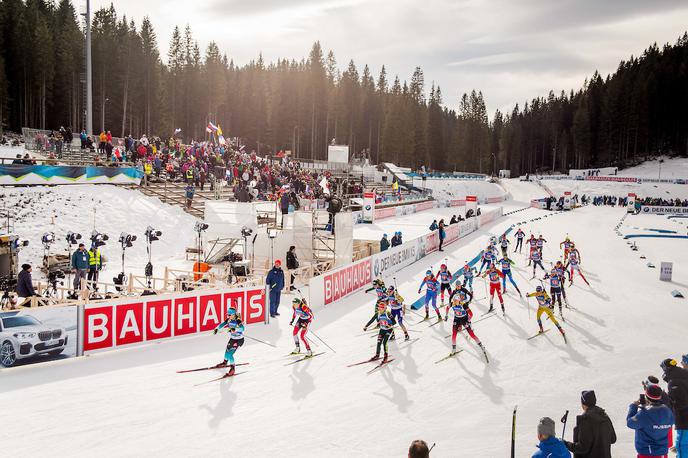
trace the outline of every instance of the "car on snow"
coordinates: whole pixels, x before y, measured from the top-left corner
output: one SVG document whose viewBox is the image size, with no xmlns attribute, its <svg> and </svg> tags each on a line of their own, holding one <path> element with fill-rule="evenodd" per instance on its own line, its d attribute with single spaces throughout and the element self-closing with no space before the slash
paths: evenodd
<svg viewBox="0 0 688 458">
<path fill-rule="evenodd" d="M 19 312 L 2 312 L 0 316 L 0 365 L 7 367 L 14 365 L 18 360 L 41 355 L 56 356 L 63 352 L 67 345 L 68 337 L 64 328 L 57 326 L 50 326 L 43 323 L 32 315 Z"/>
</svg>

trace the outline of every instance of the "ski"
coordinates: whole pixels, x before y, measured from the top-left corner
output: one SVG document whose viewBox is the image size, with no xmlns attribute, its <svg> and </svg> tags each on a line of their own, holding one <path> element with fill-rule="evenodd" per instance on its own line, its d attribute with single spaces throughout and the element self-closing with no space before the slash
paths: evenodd
<svg viewBox="0 0 688 458">
<path fill-rule="evenodd" d="M 369 363 L 374 362 L 379 360 L 379 356 L 377 359 L 370 359 L 360 362 L 351 364 L 346 366 L 347 367 L 352 367 Z"/>
<path fill-rule="evenodd" d="M 493 308 L 489 310 L 488 311 L 481 314 L 480 317 L 485 316 L 491 313 L 496 313 L 496 309 Z"/>
<path fill-rule="evenodd" d="M 432 327 L 438 324 L 445 322 L 445 320 L 443 319 L 442 319 L 435 321 L 436 322 L 430 324 L 429 327 Z"/>
<path fill-rule="evenodd" d="M 445 361 L 456 356 L 464 350 L 462 349 L 459 350 L 455 352 L 453 352 L 437 361 L 435 361 L 435 364 Z"/>
<path fill-rule="evenodd" d="M 514 406 L 512 417 L 512 421 L 511 442 L 511 451 L 510 456 L 511 458 L 515 458 L 515 447 L 516 421 L 517 409 L 517 405 Z"/>
<path fill-rule="evenodd" d="M 309 356 L 305 356 L 301 358 L 290 362 L 284 365 L 285 366 L 293 365 L 294 364 L 311 359 L 317 356 L 324 354 L 326 352 L 322 352 L 318 353 L 315 353 Z"/>
<path fill-rule="evenodd" d="M 380 363 L 367 372 L 367 374 L 369 374 L 373 372 L 378 369 L 379 369 L 395 360 L 396 359 L 392 358 L 385 361 L 384 361 Z"/>
<path fill-rule="evenodd" d="M 221 369 L 226 368 L 229 366 L 227 365 L 223 365 L 221 366 L 213 366 L 200 368 L 185 370 L 176 371 L 176 373 L 187 373 L 201 371 L 215 369 Z M 237 363 L 239 364 L 235 364 L 235 366 L 242 366 L 250 364 L 248 363 Z"/>
<path fill-rule="evenodd" d="M 547 329 L 547 330 L 542 331 L 532 336 L 527 338 L 526 340 L 530 340 L 535 338 L 548 332 L 551 329 Z"/>
<path fill-rule="evenodd" d="M 490 361 L 485 348 L 484 347 L 480 347 L 483 353 L 486 360 L 486 362 L 488 365 Z"/>
<path fill-rule="evenodd" d="M 236 373 L 235 371 L 235 373 L 231 375 L 225 374 L 223 376 L 197 384 L 193 385 L 195 386 L 199 386 L 217 381 L 218 381 L 236 376 L 244 373 L 246 372 L 240 372 Z"/>
<path fill-rule="evenodd" d="M 483 314 L 480 318 L 476 320 L 472 320 L 471 323 L 472 324 L 476 323 L 494 316 L 498 316 L 497 315 L 494 311 L 487 314 Z"/>
<path fill-rule="evenodd" d="M 566 336 L 564 332 L 561 332 L 561 334 L 564 340 L 565 344 L 569 343 L 567 341 L 567 340 Z"/>
</svg>

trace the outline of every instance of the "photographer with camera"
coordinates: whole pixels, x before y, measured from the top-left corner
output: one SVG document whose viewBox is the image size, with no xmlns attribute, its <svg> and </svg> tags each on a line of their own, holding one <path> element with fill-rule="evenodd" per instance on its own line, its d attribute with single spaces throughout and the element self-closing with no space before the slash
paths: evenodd
<svg viewBox="0 0 688 458">
<path fill-rule="evenodd" d="M 299 268 L 299 262 L 295 250 L 295 246 L 290 246 L 289 250 L 286 254 L 286 262 L 288 270 L 293 270 Z M 296 289 L 294 285 L 295 275 L 290 272 L 290 291 L 294 291 Z"/>
<path fill-rule="evenodd" d="M 18 297 L 17 304 L 24 307 L 28 299 L 33 296 L 37 296 L 32 283 L 32 266 L 28 264 L 22 264 L 22 271 L 18 275 L 17 281 L 16 292 Z"/>
<path fill-rule="evenodd" d="M 89 254 L 85 248 L 85 244 L 80 243 L 77 250 L 72 254 L 71 263 L 71 267 L 75 275 L 73 285 L 75 292 L 81 290 L 81 283 L 82 279 L 87 279 L 87 275 L 90 267 L 89 260 Z"/>
<path fill-rule="evenodd" d="M 639 458 L 667 457 L 669 446 L 669 431 L 674 423 L 674 416 L 671 410 L 667 406 L 662 404 L 662 390 L 658 385 L 648 384 L 645 388 L 645 393 L 640 395 L 639 399 L 630 404 L 627 416 L 627 426 L 635 431 L 635 447 Z"/>
</svg>

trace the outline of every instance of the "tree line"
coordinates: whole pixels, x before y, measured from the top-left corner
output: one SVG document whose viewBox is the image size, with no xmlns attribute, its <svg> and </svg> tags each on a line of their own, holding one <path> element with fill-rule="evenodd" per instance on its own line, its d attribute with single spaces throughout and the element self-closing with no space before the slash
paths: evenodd
<svg viewBox="0 0 688 458">
<path fill-rule="evenodd" d="M 358 66 L 352 60 L 340 67 L 332 51 L 325 51 L 317 41 L 306 57 L 299 60 L 283 58 L 267 63 L 260 54 L 245 65 L 238 65 L 212 41 L 202 52 L 189 27 L 175 27 L 165 62 L 161 59 L 156 34 L 148 17 L 140 23 L 118 15 L 113 5 L 95 12 L 92 19 L 93 125 L 97 132 L 103 127 L 116 136 L 149 134 L 167 137 L 178 127 L 186 141 L 205 139 L 207 122 L 220 124 L 226 136 L 240 136 L 245 144 L 262 154 L 289 149 L 296 157 L 326 159 L 328 143 L 349 144 L 351 152 L 366 152 L 374 162 L 393 162 L 404 166 L 488 173 L 504 167 L 514 173 L 626 164 L 650 155 L 688 153 L 688 35 L 684 34 L 674 45 L 651 46 L 641 55 L 621 62 L 615 73 L 604 78 L 597 72 L 578 90 L 538 97 L 504 114 L 497 110 L 490 122 L 482 92 L 474 90 L 459 97 L 457 110 L 446 107 L 440 85 L 426 83 L 422 69 L 416 66 L 408 80 L 388 74 L 383 64 L 375 74 L 368 65 Z M 16 131 L 24 127 L 55 129 L 64 125 L 79 131 L 83 126 L 85 80 L 83 24 L 69 0 L 1 0 L 0 5 L 0 120 L 5 128 Z"/>
</svg>

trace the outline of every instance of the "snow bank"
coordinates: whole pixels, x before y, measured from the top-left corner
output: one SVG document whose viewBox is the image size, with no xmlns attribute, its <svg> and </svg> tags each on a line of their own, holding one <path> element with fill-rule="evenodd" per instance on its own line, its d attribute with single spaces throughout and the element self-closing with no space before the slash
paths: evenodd
<svg viewBox="0 0 688 458">
<path fill-rule="evenodd" d="M 413 185 L 417 187 L 424 187 L 433 191 L 433 197 L 438 200 L 464 199 L 467 195 L 476 195 L 480 201 L 484 201 L 489 198 L 504 198 L 506 193 L 499 185 L 481 180 L 468 180 L 427 178 L 424 184 L 421 178 L 413 178 Z"/>
<path fill-rule="evenodd" d="M 669 158 L 664 156 L 643 163 L 637 166 L 618 171 L 618 176 L 627 176 L 631 177 L 671 179 L 679 178 L 688 179 L 688 158 Z M 661 165 L 661 175 L 659 159 L 665 160 Z"/>
</svg>

